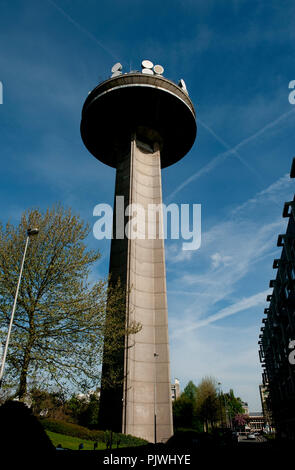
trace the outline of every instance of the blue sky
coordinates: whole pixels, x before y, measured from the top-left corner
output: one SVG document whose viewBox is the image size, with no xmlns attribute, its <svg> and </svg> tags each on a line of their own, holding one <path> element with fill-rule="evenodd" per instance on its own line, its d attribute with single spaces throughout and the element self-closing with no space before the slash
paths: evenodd
<svg viewBox="0 0 295 470">
<path fill-rule="evenodd" d="M 216 377 L 225 391 L 231 388 L 249 404 L 252 411 L 260 410 L 258 386 L 261 379 L 261 369 L 258 359 L 257 342 L 270 279 L 274 277 L 272 261 L 281 254 L 276 245 L 277 235 L 286 229 L 286 220 L 281 218 L 283 203 L 293 198 L 294 184 L 288 177 L 292 158 L 295 153 L 295 106 L 288 102 L 288 83 L 295 78 L 294 55 L 295 34 L 294 23 L 295 6 L 293 1 L 195 0 L 141 0 L 108 1 L 80 0 L 0 0 L 0 79 L 3 84 L 3 102 L 0 106 L 1 158 L 1 220 L 17 223 L 23 210 L 35 206 L 44 208 L 58 201 L 72 207 L 93 226 L 93 208 L 97 203 L 113 203 L 115 171 L 94 159 L 83 146 L 79 132 L 81 109 L 88 92 L 109 75 L 111 66 L 119 60 L 126 71 L 139 67 L 143 58 L 164 65 L 166 77 L 175 81 L 184 78 L 197 113 L 198 135 L 194 147 L 184 159 L 163 171 L 163 202 L 202 204 L 202 246 L 195 252 L 182 252 L 182 241 L 166 241 L 167 280 L 171 353 L 171 375 L 180 379 L 182 387 L 191 379 L 197 384 L 205 374 Z M 99 248 L 103 256 L 92 276 L 105 277 L 108 271 L 109 241 L 98 241 L 91 235 L 88 240 L 89 246 Z"/>
</svg>

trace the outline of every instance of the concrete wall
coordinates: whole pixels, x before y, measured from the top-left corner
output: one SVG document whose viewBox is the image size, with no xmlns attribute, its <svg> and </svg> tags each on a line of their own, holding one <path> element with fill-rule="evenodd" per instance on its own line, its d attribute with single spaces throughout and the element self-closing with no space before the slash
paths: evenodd
<svg viewBox="0 0 295 470">
<path fill-rule="evenodd" d="M 154 432 L 155 426 L 154 417 L 156 413 L 156 436 L 157 442 L 165 441 L 173 434 L 170 383 L 170 371 L 168 333 L 168 324 L 164 240 L 159 238 L 162 226 L 162 216 L 156 225 L 156 240 L 140 239 L 128 240 L 127 281 L 130 288 L 128 311 L 129 319 L 142 323 L 142 328 L 140 332 L 128 338 L 128 347 L 125 351 L 125 369 L 127 380 L 124 392 L 123 429 L 126 433 L 141 437 L 154 443 L 155 436 Z M 130 165 L 130 185 L 129 202 L 141 204 L 146 210 L 145 225 L 147 238 L 147 204 L 158 204 L 162 203 L 160 152 L 157 148 L 153 150 L 141 145 L 134 139 L 132 143 Z"/>
<path fill-rule="evenodd" d="M 134 138 L 131 143 L 130 153 L 121 156 L 117 164 L 113 232 L 117 230 L 117 217 L 116 196 L 124 196 L 124 209 L 130 204 L 140 203 L 145 209 L 145 223 L 139 233 L 146 239 L 113 239 L 111 244 L 110 273 L 115 283 L 119 277 L 127 288 L 126 311 L 126 323 L 139 322 L 142 326 L 141 332 L 126 338 L 125 345 L 119 353 L 117 367 L 124 369 L 124 384 L 112 388 L 102 387 L 100 413 L 100 427 L 107 429 L 112 429 L 143 438 L 151 442 L 155 442 L 155 413 L 156 415 L 156 442 L 165 441 L 173 434 L 168 333 L 164 240 L 159 238 L 162 226 L 162 217 L 157 219 L 155 229 L 156 239 L 148 240 L 144 229 L 148 223 L 147 210 L 148 204 L 160 204 L 162 199 L 160 153 L 156 143 L 152 148 L 139 142 Z M 107 366 L 103 365 L 103 375 L 108 373 Z"/>
</svg>

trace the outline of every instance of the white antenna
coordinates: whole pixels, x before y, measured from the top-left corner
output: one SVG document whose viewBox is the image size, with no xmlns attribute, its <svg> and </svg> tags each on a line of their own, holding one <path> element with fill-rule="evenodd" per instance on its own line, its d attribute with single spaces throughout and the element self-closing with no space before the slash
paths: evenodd
<svg viewBox="0 0 295 470">
<path fill-rule="evenodd" d="M 114 64 L 111 70 L 112 73 L 119 71 L 122 71 L 122 67 L 121 63 L 117 62 L 119 63 Z"/>
<path fill-rule="evenodd" d="M 178 84 L 179 87 L 183 89 L 182 90 L 188 94 L 187 88 L 184 80 L 182 79 L 181 78 Z"/>
<path fill-rule="evenodd" d="M 153 63 L 151 61 L 147 60 L 143 60 L 141 65 L 142 67 L 142 69 L 152 69 L 153 67 Z"/>
<path fill-rule="evenodd" d="M 122 67 L 121 63 L 117 62 L 119 63 L 114 64 L 111 70 L 112 73 L 111 78 L 118 76 L 122 74 Z"/>
<path fill-rule="evenodd" d="M 142 71 L 143 74 L 154 75 L 154 73 L 152 69 L 148 68 L 143 68 Z"/>
<path fill-rule="evenodd" d="M 155 65 L 153 68 L 153 69 L 155 73 L 155 74 L 160 75 L 162 75 L 164 72 L 164 68 L 160 65 Z"/>
<path fill-rule="evenodd" d="M 120 71 L 116 71 L 112 73 L 111 78 L 122 75 L 122 72 Z"/>
</svg>

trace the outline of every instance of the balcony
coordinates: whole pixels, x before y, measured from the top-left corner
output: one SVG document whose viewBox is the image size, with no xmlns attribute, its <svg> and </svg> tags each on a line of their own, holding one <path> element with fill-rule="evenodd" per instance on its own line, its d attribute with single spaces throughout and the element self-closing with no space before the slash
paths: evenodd
<svg viewBox="0 0 295 470">
<path fill-rule="evenodd" d="M 282 215 L 284 218 L 289 217 L 293 214 L 292 213 L 294 214 L 295 208 L 295 202 L 293 201 L 288 201 L 290 202 L 285 202 L 283 210 L 283 214 Z"/>
<path fill-rule="evenodd" d="M 273 262 L 273 269 L 277 269 L 279 267 L 280 259 L 275 259 Z"/>
<path fill-rule="evenodd" d="M 290 174 L 290 178 L 295 178 L 295 158 L 294 156 L 292 163 Z"/>
<path fill-rule="evenodd" d="M 277 245 L 279 247 L 283 247 L 284 245 L 285 234 L 281 234 L 278 236 Z"/>
</svg>

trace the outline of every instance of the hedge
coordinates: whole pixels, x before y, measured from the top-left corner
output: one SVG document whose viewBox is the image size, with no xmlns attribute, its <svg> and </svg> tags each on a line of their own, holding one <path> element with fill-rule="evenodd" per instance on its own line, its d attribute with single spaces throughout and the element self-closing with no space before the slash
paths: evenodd
<svg viewBox="0 0 295 470">
<path fill-rule="evenodd" d="M 54 419 L 40 418 L 40 421 L 43 426 L 45 430 L 78 438 L 87 440 L 96 441 L 107 442 L 110 437 L 110 431 L 92 430 L 79 425 Z M 129 446 L 139 446 L 149 444 L 146 440 L 142 439 L 129 435 L 118 433 L 113 433 L 112 441 L 114 446 L 116 445 L 118 440 L 120 441 L 120 445 Z"/>
</svg>

